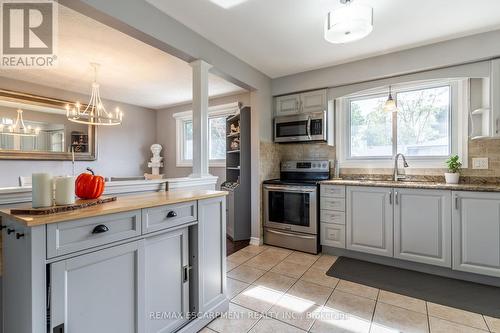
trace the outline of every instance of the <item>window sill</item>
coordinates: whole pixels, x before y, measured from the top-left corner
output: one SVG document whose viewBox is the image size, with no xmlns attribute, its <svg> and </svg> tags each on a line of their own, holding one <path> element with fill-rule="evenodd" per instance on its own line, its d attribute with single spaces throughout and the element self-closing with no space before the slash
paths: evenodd
<svg viewBox="0 0 500 333">
<path fill-rule="evenodd" d="M 209 162 L 209 168 L 225 168 L 226 166 L 225 161 L 224 163 L 214 162 Z M 182 162 L 180 163 L 176 163 L 176 167 L 181 168 L 192 168 L 193 166 L 191 162 Z"/>
<path fill-rule="evenodd" d="M 394 160 L 392 157 L 391 159 L 375 160 L 349 160 L 339 161 L 340 168 L 352 168 L 375 169 L 392 169 L 394 166 Z M 424 168 L 442 169 L 446 168 L 445 162 L 447 158 L 425 159 L 420 159 L 416 160 L 409 157 L 406 157 L 409 168 L 416 169 L 426 169 Z M 468 166 L 464 165 L 462 166 L 465 168 Z M 401 166 L 402 162 L 399 162 Z"/>
</svg>

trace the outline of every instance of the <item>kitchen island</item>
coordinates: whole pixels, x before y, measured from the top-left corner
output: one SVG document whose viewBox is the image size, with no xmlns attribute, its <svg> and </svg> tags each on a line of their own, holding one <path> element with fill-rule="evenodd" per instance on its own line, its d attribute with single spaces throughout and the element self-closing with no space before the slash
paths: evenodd
<svg viewBox="0 0 500 333">
<path fill-rule="evenodd" d="M 190 191 L 162 192 L 120 197 L 117 201 L 73 211 L 43 216 L 11 215 L 9 209 L 0 210 L 2 225 L 4 270 L 3 285 L 4 332 L 60 333 L 65 332 L 197 332 L 219 313 L 227 310 L 225 252 L 225 191 L 194 190 Z"/>
</svg>

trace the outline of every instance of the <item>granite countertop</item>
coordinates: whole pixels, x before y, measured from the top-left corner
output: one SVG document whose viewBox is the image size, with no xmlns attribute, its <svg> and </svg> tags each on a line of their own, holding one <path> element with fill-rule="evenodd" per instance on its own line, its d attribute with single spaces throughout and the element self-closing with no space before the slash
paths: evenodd
<svg viewBox="0 0 500 333">
<path fill-rule="evenodd" d="M 28 215 L 14 215 L 10 213 L 10 208 L 0 209 L 0 217 L 11 219 L 21 223 L 26 226 L 30 227 L 85 218 L 94 217 L 109 214 L 159 206 L 222 196 L 229 194 L 224 191 L 202 190 L 180 190 L 178 191 L 170 191 L 149 193 L 137 195 L 118 197 L 116 201 L 106 203 L 86 208 L 53 214 L 36 216 Z M 24 206 L 20 206 L 15 209 L 24 208 Z M 31 206 L 29 203 L 26 208 Z"/>
<path fill-rule="evenodd" d="M 427 181 L 409 181 L 401 180 L 403 181 L 381 180 L 373 180 L 361 179 L 357 180 L 353 179 L 334 179 L 330 180 L 326 180 L 319 183 L 329 185 L 367 186 L 378 187 L 409 188 L 420 189 L 431 189 L 463 191 L 495 192 L 500 192 L 500 183 L 496 184 L 465 183 L 455 184 L 448 184 L 439 182 Z"/>
</svg>

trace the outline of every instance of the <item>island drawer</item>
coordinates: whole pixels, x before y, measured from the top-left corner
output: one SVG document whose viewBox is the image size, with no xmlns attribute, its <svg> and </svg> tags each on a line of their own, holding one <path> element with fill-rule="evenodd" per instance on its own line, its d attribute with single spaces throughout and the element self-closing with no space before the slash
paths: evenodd
<svg viewBox="0 0 500 333">
<path fill-rule="evenodd" d="M 170 228 L 186 223 L 192 222 L 197 220 L 197 205 L 196 201 L 187 202 L 144 209 L 142 211 L 142 227 L 143 233 L 148 233 Z"/>
<path fill-rule="evenodd" d="M 320 187 L 320 195 L 324 197 L 335 197 L 344 198 L 345 196 L 345 186 L 343 185 L 326 185 L 322 184 Z"/>
<path fill-rule="evenodd" d="M 320 214 L 320 221 L 323 223 L 328 223 L 345 224 L 345 212 L 329 210 L 321 209 Z"/>
<path fill-rule="evenodd" d="M 47 257 L 51 258 L 75 252 L 102 245 L 141 235 L 141 209 L 132 211 L 64 222 L 55 223 L 47 225 Z"/>
<path fill-rule="evenodd" d="M 322 209 L 340 211 L 344 212 L 345 210 L 345 200 L 346 199 L 342 198 L 324 197 L 320 197 L 320 209 Z"/>
</svg>

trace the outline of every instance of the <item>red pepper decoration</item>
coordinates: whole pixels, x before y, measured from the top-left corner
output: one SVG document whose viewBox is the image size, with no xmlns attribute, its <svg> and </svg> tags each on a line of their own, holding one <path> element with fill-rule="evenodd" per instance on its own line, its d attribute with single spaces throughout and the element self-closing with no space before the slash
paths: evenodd
<svg viewBox="0 0 500 333">
<path fill-rule="evenodd" d="M 103 176 L 96 176 L 94 172 L 91 168 L 85 169 L 91 173 L 84 172 L 78 176 L 75 182 L 75 190 L 76 194 L 79 198 L 86 199 L 95 199 L 101 196 L 104 190 L 105 182 Z"/>
</svg>

